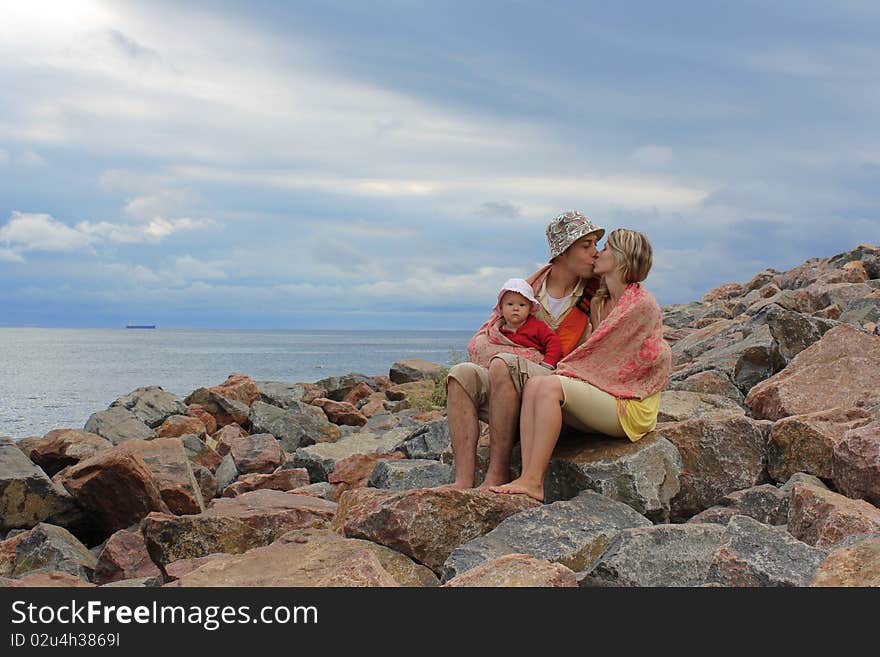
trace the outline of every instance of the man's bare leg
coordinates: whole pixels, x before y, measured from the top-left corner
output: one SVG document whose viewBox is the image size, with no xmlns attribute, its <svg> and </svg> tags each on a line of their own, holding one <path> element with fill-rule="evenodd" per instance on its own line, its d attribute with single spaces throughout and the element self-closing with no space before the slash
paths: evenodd
<svg viewBox="0 0 880 657">
<path fill-rule="evenodd" d="M 462 386 L 454 379 L 450 378 L 447 385 L 447 415 L 454 457 L 456 476 L 454 483 L 436 487 L 440 489 L 452 488 L 457 489 L 467 489 L 472 488 L 474 484 L 476 452 L 479 435 L 479 421 L 476 408 L 473 401 Z"/>
<path fill-rule="evenodd" d="M 490 395 L 489 404 L 490 460 L 486 476 L 480 488 L 504 484 L 510 481 L 510 459 L 513 446 L 518 429 L 520 404 L 520 396 L 515 387 L 506 363 L 500 359 L 492 359 L 489 366 Z"/>
</svg>

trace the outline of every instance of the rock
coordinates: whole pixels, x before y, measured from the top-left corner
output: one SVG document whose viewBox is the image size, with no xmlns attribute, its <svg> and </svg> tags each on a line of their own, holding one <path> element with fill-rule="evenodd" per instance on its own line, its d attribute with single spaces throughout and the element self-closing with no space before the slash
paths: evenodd
<svg viewBox="0 0 880 657">
<path fill-rule="evenodd" d="M 13 444 L 0 442 L 0 533 L 15 528 L 29 528 L 44 520 L 61 525 L 65 525 L 76 515 L 76 506 L 73 500 L 65 491 L 54 484 L 43 471 L 28 459 L 21 450 Z"/>
<path fill-rule="evenodd" d="M 187 558 L 176 560 L 165 565 L 165 571 L 168 581 L 175 581 L 188 574 L 197 570 L 207 563 L 232 559 L 235 555 L 222 553 L 213 553 L 202 557 Z"/>
<path fill-rule="evenodd" d="M 126 528 L 139 521 L 151 511 L 169 512 L 154 476 L 142 457 L 126 443 L 104 451 L 71 467 L 61 480 L 63 486 L 94 519 L 105 537 L 118 530 Z"/>
<path fill-rule="evenodd" d="M 313 405 L 322 409 L 330 422 L 337 425 L 356 426 L 364 426 L 367 422 L 367 418 L 354 407 L 351 403 L 343 402 L 338 402 L 324 398 L 319 398 L 313 401 Z"/>
<path fill-rule="evenodd" d="M 204 502 L 206 504 L 217 495 L 217 482 L 213 473 L 206 467 L 193 464 L 192 469 L 194 477 L 197 483 Z"/>
<path fill-rule="evenodd" d="M 361 382 L 349 391 L 341 401 L 356 406 L 362 400 L 366 399 L 377 393 L 370 386 L 365 383 Z"/>
<path fill-rule="evenodd" d="M 199 404 L 190 404 L 187 408 L 187 415 L 196 418 L 202 422 L 205 427 L 205 432 L 209 435 L 214 434 L 217 430 L 217 423 L 213 416 Z"/>
<path fill-rule="evenodd" d="M 127 395 L 119 398 L 110 405 L 110 409 L 117 408 L 122 408 L 129 411 L 139 420 L 151 428 L 155 428 L 161 425 L 165 419 L 173 415 L 186 415 L 187 409 L 183 401 L 177 396 L 165 391 L 158 385 L 138 388 Z"/>
<path fill-rule="evenodd" d="M 216 494 L 221 495 L 223 490 L 238 478 L 239 472 L 236 467 L 234 460 L 231 454 L 227 454 L 222 460 L 215 473 L 216 489 Z"/>
<path fill-rule="evenodd" d="M 196 515 L 176 516 L 166 514 L 152 513 L 143 520 L 142 529 L 151 556 L 156 564 L 163 565 L 176 559 L 199 557 L 217 552 L 242 553 L 252 548 L 267 545 L 288 531 L 303 528 L 324 528 L 330 526 L 337 504 L 315 497 L 272 490 L 256 490 L 231 498 L 215 498 L 206 511 Z"/>
<path fill-rule="evenodd" d="M 312 403 L 313 400 L 321 397 L 325 397 L 335 401 L 341 401 L 354 389 L 359 387 L 362 383 L 367 385 L 373 390 L 379 390 L 380 388 L 375 377 L 368 377 L 362 374 L 356 373 L 352 373 L 339 377 L 334 376 L 319 380 L 315 384 L 315 392 L 321 392 L 322 394 L 313 395 L 306 403 Z"/>
<path fill-rule="evenodd" d="M 243 374 L 230 374 L 222 384 L 208 388 L 209 391 L 214 393 L 225 400 L 236 401 L 248 406 L 260 399 L 260 392 L 255 382 L 249 377 Z"/>
<path fill-rule="evenodd" d="M 661 393 L 661 399 L 657 422 L 675 422 L 690 419 L 723 415 L 744 415 L 745 411 L 741 406 L 727 397 L 719 395 L 687 391 L 666 390 Z"/>
<path fill-rule="evenodd" d="M 690 518 L 687 523 L 711 523 L 726 524 L 734 515 L 741 515 L 750 517 L 764 524 L 773 525 L 785 525 L 788 521 L 790 490 L 784 490 L 771 484 L 764 484 L 728 494 L 721 499 L 719 505 L 711 507 Z"/>
<path fill-rule="evenodd" d="M 846 307 L 846 311 L 839 316 L 839 320 L 855 326 L 863 326 L 869 323 L 876 323 L 880 322 L 880 293 L 874 291 L 871 295 L 864 298 L 853 300 Z"/>
<path fill-rule="evenodd" d="M 272 381 L 255 381 L 260 397 L 260 401 L 284 409 L 288 408 L 293 402 L 302 402 L 305 392 L 305 387 L 299 383 L 278 382 Z"/>
<path fill-rule="evenodd" d="M 377 463 L 391 459 L 402 459 L 403 455 L 399 453 L 373 453 L 371 454 L 354 454 L 336 462 L 333 469 L 328 475 L 328 482 L 335 487 L 334 498 L 338 500 L 339 496 L 347 490 L 365 487 Z"/>
<path fill-rule="evenodd" d="M 580 586 L 587 587 L 694 587 L 707 583 L 710 568 L 714 561 L 716 550 L 725 531 L 723 526 L 715 524 L 686 524 L 682 525 L 661 525 L 623 529 L 599 558 L 594 566 L 579 579 Z"/>
<path fill-rule="evenodd" d="M 738 283 L 733 282 L 731 283 L 727 283 L 715 288 L 706 293 L 700 300 L 704 302 L 710 302 L 718 300 L 728 299 L 731 297 L 737 297 L 747 292 L 744 286 Z"/>
<path fill-rule="evenodd" d="M 160 576 L 151 576 L 149 577 L 132 578 L 123 580 L 119 580 L 102 585 L 102 587 L 123 588 L 149 588 L 162 586 L 163 578 Z"/>
<path fill-rule="evenodd" d="M 454 468 L 434 460 L 422 459 L 403 459 L 401 460 L 380 460 L 376 465 L 369 478 L 367 485 L 377 488 L 395 490 L 408 490 L 422 488 L 429 488 L 454 482 L 455 476 Z"/>
<path fill-rule="evenodd" d="M 193 434 L 200 438 L 204 438 L 207 430 L 205 424 L 197 418 L 184 415 L 174 415 L 167 418 L 160 427 L 156 431 L 157 436 L 162 438 L 173 437 L 178 437 L 187 434 Z"/>
<path fill-rule="evenodd" d="M 395 385 L 385 391 L 385 395 L 390 402 L 401 402 L 398 404 L 386 404 L 386 409 L 392 412 L 397 412 L 409 408 L 407 404 L 419 406 L 423 405 L 426 406 L 430 405 L 434 392 L 435 386 L 435 382 L 429 379 Z"/>
<path fill-rule="evenodd" d="M 444 564 L 441 579 L 447 581 L 485 562 L 509 554 L 527 554 L 538 559 L 560 563 L 574 571 L 590 570 L 609 544 L 622 529 L 645 526 L 651 526 L 651 522 L 628 506 L 592 491 L 585 491 L 569 501 L 559 501 L 527 510 L 507 518 L 490 531 L 454 549 Z"/>
<path fill-rule="evenodd" d="M 36 570 L 65 572 L 88 581 L 92 576 L 96 563 L 96 558 L 83 544 L 64 528 L 45 523 L 38 523 L 17 546 L 11 576 L 17 577 Z"/>
<path fill-rule="evenodd" d="M 814 587 L 880 587 L 880 535 L 858 543 L 852 546 L 840 548 L 831 552 L 819 566 L 810 584 Z"/>
<path fill-rule="evenodd" d="M 222 497 L 234 497 L 253 490 L 267 489 L 283 491 L 292 490 L 309 484 L 308 472 L 304 469 L 296 469 L 278 470 L 270 474 L 245 474 L 237 481 L 226 487 L 222 493 Z"/>
<path fill-rule="evenodd" d="M 880 368 L 880 337 L 861 332 L 843 323 L 829 331 L 815 344 L 798 354 L 782 372 L 755 386 L 747 395 L 746 402 L 755 417 L 776 420 L 787 416 L 810 413 L 841 407 L 851 407 L 880 400 L 875 380 L 876 373 Z"/>
<path fill-rule="evenodd" d="M 142 533 L 125 530 L 121 530 L 111 535 L 98 556 L 94 570 L 94 583 L 101 585 L 122 580 L 141 578 L 158 578 L 161 583 L 162 574 L 158 567 L 150 559 Z"/>
<path fill-rule="evenodd" d="M 311 445 L 316 443 L 333 442 L 339 439 L 340 434 L 339 429 L 328 421 L 326 415 L 317 407 L 294 401 L 285 410 L 262 402 L 255 402 L 251 408 L 249 418 L 254 432 L 271 434 L 280 440 L 282 448 L 291 453 L 301 446 Z"/>
<path fill-rule="evenodd" d="M 671 381 L 668 387 L 669 390 L 680 390 L 724 396 L 730 399 L 739 405 L 744 403 L 744 395 L 733 383 L 728 375 L 717 370 L 705 370 L 691 375 L 684 379 L 677 381 Z"/>
<path fill-rule="evenodd" d="M 130 411 L 121 406 L 113 406 L 107 410 L 93 413 L 87 421 L 84 427 L 85 432 L 96 434 L 117 445 L 125 441 L 135 439 L 148 440 L 154 438 L 156 434 L 154 430 L 147 425 Z"/>
<path fill-rule="evenodd" d="M 773 424 L 767 446 L 768 473 L 774 481 L 784 481 L 797 472 L 806 472 L 830 481 L 833 476 L 833 455 L 835 446 L 849 429 L 867 424 L 870 420 L 870 416 L 864 409 L 841 407 L 782 418 Z"/>
<path fill-rule="evenodd" d="M 303 587 L 408 586 L 412 587 L 437 586 L 437 579 L 428 569 L 414 563 L 403 555 L 367 541 L 343 538 L 328 530 L 308 529 L 288 533 L 271 545 L 250 550 L 244 554 L 209 562 L 175 582 L 174 586 L 262 586 Z"/>
<path fill-rule="evenodd" d="M 213 473 L 222 461 L 222 457 L 203 440 L 198 436 L 190 434 L 184 434 L 180 439 L 186 455 L 190 462 L 195 466 L 203 466 Z"/>
<path fill-rule="evenodd" d="M 35 463 L 50 477 L 66 467 L 77 463 L 113 446 L 111 442 L 95 434 L 85 432 L 72 429 L 57 429 L 49 432 L 42 438 L 31 443 L 28 456 Z"/>
<path fill-rule="evenodd" d="M 785 492 L 790 495 L 795 485 L 799 483 L 802 483 L 823 489 L 827 489 L 828 488 L 821 480 L 814 476 L 806 473 L 796 473 L 790 477 L 788 481 L 780 487 L 780 490 Z"/>
<path fill-rule="evenodd" d="M 6 577 L 10 576 L 14 568 L 17 549 L 19 544 L 26 539 L 31 530 L 14 530 L 20 532 L 13 536 L 9 535 L 6 539 L 0 542 L 0 577 Z"/>
<path fill-rule="evenodd" d="M 679 478 L 680 489 L 670 502 L 673 518 L 685 519 L 718 503 L 727 494 L 764 483 L 769 481 L 766 468 L 765 451 L 766 436 L 769 431 L 769 423 L 755 421 L 749 418 L 731 415 L 713 418 L 688 420 L 659 426 L 656 432 L 675 445 L 680 453 L 682 468 Z"/>
<path fill-rule="evenodd" d="M 237 470 L 241 473 L 262 473 L 267 474 L 272 472 L 284 462 L 285 458 L 281 447 L 273 435 L 266 433 L 244 436 L 232 440 L 230 453 L 234 459 Z"/>
<path fill-rule="evenodd" d="M 251 404 L 261 397 L 254 381 L 245 375 L 233 374 L 221 385 L 208 388 L 200 388 L 191 393 L 185 400 L 186 404 L 197 404 L 214 417 L 217 426 L 222 427 L 232 423 L 246 425 Z"/>
<path fill-rule="evenodd" d="M 325 481 L 334 468 L 337 462 L 354 454 L 389 453 L 409 433 L 407 429 L 395 429 L 380 435 L 365 431 L 345 437 L 334 443 L 320 443 L 296 450 L 288 459 L 283 466 L 284 468 L 299 467 L 307 468 L 312 482 Z"/>
<path fill-rule="evenodd" d="M 94 587 L 95 585 L 79 577 L 65 572 L 51 571 L 35 571 L 15 579 L 9 579 L 0 577 L 0 587 L 33 588 L 62 587 Z"/>
<path fill-rule="evenodd" d="M 848 496 L 866 500 L 876 506 L 880 504 L 880 422 L 876 422 L 847 431 L 833 449 L 833 481 L 838 490 Z"/>
<path fill-rule="evenodd" d="M 390 369 L 389 373 L 389 377 L 392 382 L 396 384 L 407 383 L 427 379 L 435 381 L 440 379 L 443 375 L 444 369 L 442 365 L 422 359 L 416 358 L 412 358 L 395 362 Z"/>
<path fill-rule="evenodd" d="M 788 530 L 792 535 L 805 543 L 820 548 L 829 548 L 848 536 L 869 533 L 880 532 L 880 509 L 863 500 L 853 500 L 831 491 L 803 484 L 797 484 L 791 496 Z"/>
<path fill-rule="evenodd" d="M 402 451 L 410 459 L 429 459 L 438 460 L 443 452 L 451 445 L 448 423 L 445 418 L 427 423 L 412 431 L 399 445 L 395 446 L 395 451 Z"/>
<path fill-rule="evenodd" d="M 288 492 L 291 492 L 319 497 L 328 500 L 333 501 L 335 488 L 327 482 L 319 482 L 293 489 Z"/>
<path fill-rule="evenodd" d="M 577 587 L 577 580 L 574 572 L 561 564 L 539 559 L 527 554 L 509 554 L 483 563 L 461 575 L 449 580 L 443 587 Z"/>
<path fill-rule="evenodd" d="M 669 518 L 670 500 L 679 492 L 679 476 L 682 466 L 681 458 L 675 446 L 655 431 L 636 442 L 593 435 L 579 434 L 559 439 L 544 481 L 545 502 L 569 499 L 581 492 L 590 489 L 625 504 L 651 519 L 660 521 Z"/>
<path fill-rule="evenodd" d="M 393 418 L 396 420 L 392 414 L 385 412 L 384 403 L 385 397 L 384 393 L 373 393 L 370 397 L 360 402 L 357 406 L 359 410 L 368 420 L 366 427 L 376 428 L 376 423 L 370 423 L 370 419 L 378 415 L 383 415 L 387 418 Z M 392 425 L 382 428 L 393 428 L 393 423 Z"/>
<path fill-rule="evenodd" d="M 198 513 L 204 510 L 205 506 L 200 487 L 194 476 L 190 463 L 185 452 L 180 438 L 159 438 L 149 441 L 130 441 L 127 445 L 133 453 L 139 454 L 151 472 L 158 487 L 163 501 L 171 512 L 177 514 Z"/>
<path fill-rule="evenodd" d="M 230 423 L 217 431 L 213 436 L 213 441 L 217 444 L 212 446 L 207 440 L 206 443 L 213 447 L 220 457 L 224 457 L 230 452 L 232 443 L 239 437 L 250 435 L 241 426 L 236 423 Z"/>
<path fill-rule="evenodd" d="M 408 556 L 438 572 L 454 548 L 489 531 L 507 517 L 538 505 L 536 501 L 523 495 L 501 495 L 475 490 L 424 490 L 397 492 L 366 488 L 347 491 L 341 495 L 333 528 L 351 538 L 363 538 L 389 547 Z"/>
<path fill-rule="evenodd" d="M 696 301 L 685 304 L 671 304 L 662 307 L 663 321 L 664 328 L 668 327 L 675 329 L 691 326 L 713 308 L 710 303 Z"/>
<path fill-rule="evenodd" d="M 709 581 L 728 586 L 764 587 L 769 586 L 807 586 L 825 555 L 824 551 L 807 545 L 790 535 L 784 528 L 765 525 L 745 516 L 735 516 L 726 526 L 709 572 Z"/>
</svg>

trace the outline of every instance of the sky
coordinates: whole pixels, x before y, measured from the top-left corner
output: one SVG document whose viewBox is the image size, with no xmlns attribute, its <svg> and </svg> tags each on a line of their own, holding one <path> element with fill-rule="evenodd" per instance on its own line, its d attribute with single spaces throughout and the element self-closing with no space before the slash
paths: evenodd
<svg viewBox="0 0 880 657">
<path fill-rule="evenodd" d="M 654 245 L 654 267 L 645 284 L 661 304 L 690 302 L 725 281 L 745 282 L 764 268 L 788 269 L 811 257 L 828 257 L 864 242 L 880 244 L 880 2 L 866 1 L 533 2 L 380 0 L 309 2 L 0 0 L 0 326 L 120 327 L 132 321 L 170 328 L 351 329 L 471 329 L 485 319 L 504 280 L 536 271 L 548 258 L 544 229 L 553 215 L 576 208 L 607 229 L 622 227 L 645 231 Z"/>
</svg>

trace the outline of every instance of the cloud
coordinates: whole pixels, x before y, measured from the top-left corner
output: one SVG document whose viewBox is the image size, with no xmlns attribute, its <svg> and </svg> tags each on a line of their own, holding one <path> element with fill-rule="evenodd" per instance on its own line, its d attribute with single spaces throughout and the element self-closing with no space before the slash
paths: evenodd
<svg viewBox="0 0 880 657">
<path fill-rule="evenodd" d="M 478 215 L 486 217 L 496 217 L 515 218 L 520 215 L 520 209 L 511 203 L 506 201 L 500 202 L 487 202 L 482 204 L 476 211 Z"/>
<path fill-rule="evenodd" d="M 0 166 L 4 166 L 8 164 L 10 160 L 10 157 L 7 151 L 3 149 L 0 149 Z"/>
<path fill-rule="evenodd" d="M 110 242 L 123 243 L 158 242 L 167 237 L 178 232 L 187 231 L 215 226 L 215 222 L 206 219 L 194 220 L 190 218 L 166 219 L 159 217 L 155 217 L 146 223 L 134 225 L 105 222 L 94 223 L 87 221 L 80 222 L 74 226 L 76 230 L 85 235 L 106 240 Z"/>
<path fill-rule="evenodd" d="M 18 156 L 15 163 L 26 168 L 38 168 L 46 165 L 45 159 L 37 153 L 33 151 L 26 151 Z"/>
<path fill-rule="evenodd" d="M 93 237 L 79 230 L 71 228 L 46 214 L 38 213 L 24 213 L 13 211 L 7 224 L 0 228 L 0 240 L 12 245 L 17 249 L 28 251 L 70 252 L 75 251 L 88 247 L 95 241 Z"/>
<path fill-rule="evenodd" d="M 632 154 L 632 159 L 637 163 L 648 167 L 657 168 L 663 167 L 672 163 L 674 159 L 674 151 L 668 147 L 650 144 L 637 148 Z"/>
<path fill-rule="evenodd" d="M 5 262 L 24 263 L 25 261 L 23 257 L 18 253 L 8 248 L 0 247 L 0 262 Z"/>
</svg>

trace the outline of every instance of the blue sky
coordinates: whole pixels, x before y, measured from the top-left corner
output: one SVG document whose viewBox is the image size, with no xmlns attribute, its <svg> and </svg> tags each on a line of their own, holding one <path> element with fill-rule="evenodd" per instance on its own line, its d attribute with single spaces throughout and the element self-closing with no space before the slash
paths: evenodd
<svg viewBox="0 0 880 657">
<path fill-rule="evenodd" d="M 875 2 L 418 2 L 130 2 L 11 0 L 0 28 L 0 326 L 121 326 L 128 322 L 153 322 L 165 327 L 296 328 L 474 328 L 485 317 L 503 280 L 532 272 L 546 260 L 545 225 L 557 212 L 576 207 L 604 227 L 645 230 L 655 245 L 655 267 L 646 284 L 662 303 L 687 302 L 724 281 L 744 281 L 767 266 L 783 270 L 814 256 L 828 257 L 863 242 L 880 243 L 880 45 L 880 5 Z"/>
</svg>

